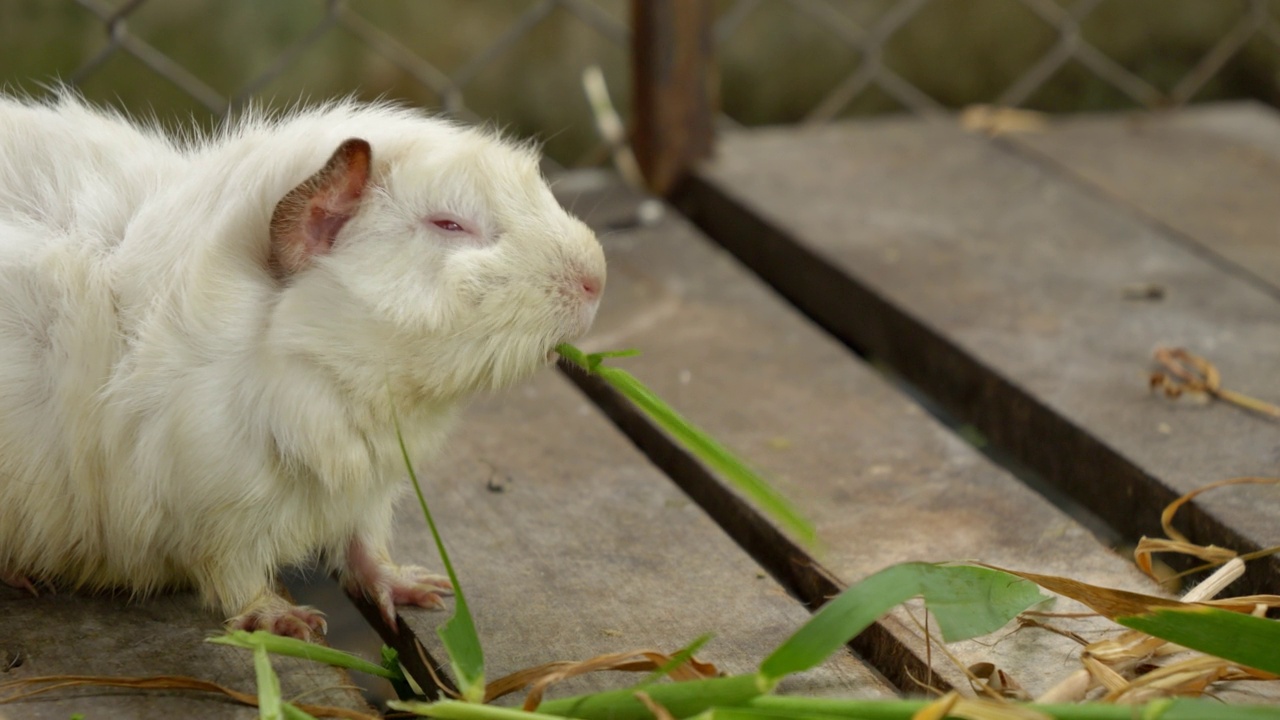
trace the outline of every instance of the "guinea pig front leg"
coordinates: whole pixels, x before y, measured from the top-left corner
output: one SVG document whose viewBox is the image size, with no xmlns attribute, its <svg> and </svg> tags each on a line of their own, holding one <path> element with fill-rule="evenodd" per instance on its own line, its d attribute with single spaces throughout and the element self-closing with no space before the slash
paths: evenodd
<svg viewBox="0 0 1280 720">
<path fill-rule="evenodd" d="M 343 587 L 352 596 L 362 596 L 377 606 L 389 628 L 397 629 L 395 606 L 400 605 L 414 605 L 429 609 L 443 609 L 444 605 L 440 592 L 452 592 L 452 586 L 448 579 L 418 566 L 407 565 L 399 566 L 393 563 L 385 546 L 358 537 L 349 542 L 345 565 L 340 574 Z"/>
</svg>

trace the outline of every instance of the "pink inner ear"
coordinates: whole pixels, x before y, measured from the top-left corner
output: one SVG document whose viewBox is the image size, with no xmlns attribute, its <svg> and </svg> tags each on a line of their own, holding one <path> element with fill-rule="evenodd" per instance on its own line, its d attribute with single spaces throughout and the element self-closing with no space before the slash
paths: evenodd
<svg viewBox="0 0 1280 720">
<path fill-rule="evenodd" d="M 334 214 L 325 208 L 317 204 L 311 204 L 309 215 L 305 224 L 305 230 L 302 234 L 302 241 L 305 245 L 304 251 L 308 257 L 321 254 L 325 254 L 331 250 L 338 233 L 354 213 L 354 208 L 350 213 Z"/>
<path fill-rule="evenodd" d="M 330 252 L 340 230 L 357 212 L 370 176 L 371 148 L 365 140 L 354 138 L 343 142 L 333 154 L 322 169 L 292 190 L 276 205 L 271 222 L 271 266 L 276 276 L 285 277 L 305 268 L 313 257 Z"/>
</svg>

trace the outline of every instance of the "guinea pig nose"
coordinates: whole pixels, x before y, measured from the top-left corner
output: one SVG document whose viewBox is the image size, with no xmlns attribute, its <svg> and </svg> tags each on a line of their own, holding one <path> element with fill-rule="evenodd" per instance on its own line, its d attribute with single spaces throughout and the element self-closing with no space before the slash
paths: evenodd
<svg viewBox="0 0 1280 720">
<path fill-rule="evenodd" d="M 602 278 L 596 276 L 583 274 L 580 279 L 580 285 L 584 294 L 588 299 L 595 300 L 599 298 L 602 292 L 604 283 Z"/>
</svg>

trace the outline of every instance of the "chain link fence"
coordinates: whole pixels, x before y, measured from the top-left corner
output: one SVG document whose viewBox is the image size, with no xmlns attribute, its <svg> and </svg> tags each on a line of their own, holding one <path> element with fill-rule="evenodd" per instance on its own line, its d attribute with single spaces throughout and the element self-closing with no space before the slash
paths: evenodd
<svg viewBox="0 0 1280 720">
<path fill-rule="evenodd" d="M 273 104 L 344 94 L 393 97 L 472 120 L 494 122 L 519 135 L 540 136 L 550 155 L 565 165 L 599 162 L 606 157 L 580 86 L 583 69 L 599 65 L 621 110 L 628 108 L 628 3 L 624 0 L 481 0 L 402 3 L 376 0 L 11 0 L 0 11 L 0 80 L 30 92 L 55 79 L 76 85 L 91 98 L 166 117 L 178 113 L 212 121 L 251 103 Z M 1280 99 L 1280 0 L 734 0 L 714 3 L 724 119 L 729 123 L 826 122 L 852 116 L 895 111 L 935 114 L 976 103 L 1056 111 L 1173 107 L 1197 100 L 1250 97 L 1277 104 Z"/>
<path fill-rule="evenodd" d="M 939 113 L 962 103 L 1070 110 L 1072 98 L 1041 97 L 1044 89 L 1065 84 L 1057 91 L 1069 95 L 1072 85 L 1090 97 L 1073 99 L 1094 106 L 1099 93 L 1112 95 L 1103 105 L 1154 109 L 1184 105 L 1210 89 L 1212 96 L 1223 97 L 1222 89 L 1209 86 L 1223 75 L 1241 71 L 1230 64 L 1252 54 L 1258 70 L 1271 74 L 1270 81 L 1258 82 L 1256 96 L 1274 101 L 1280 96 L 1280 4 L 1269 0 L 1218 3 L 1136 2 L 1129 0 L 1009 0 L 1005 2 L 949 2 L 945 0 L 904 0 L 878 4 L 880 12 L 861 22 L 849 10 L 860 3 L 789 0 L 784 3 L 793 16 L 806 16 L 859 55 L 858 65 L 834 83 L 802 116 L 805 122 L 825 122 L 841 116 L 868 94 L 878 90 L 900 107 L 921 114 Z M 902 61 L 907 48 L 893 48 L 895 37 L 915 35 L 914 50 L 927 59 L 931 49 L 919 45 L 931 35 L 935 38 L 935 52 L 950 53 L 950 67 L 970 88 L 974 71 L 990 72 L 986 85 L 968 97 L 958 97 L 956 90 L 937 86 L 937 82 Z M 731 42 L 744 17 L 770 3 L 765 0 L 739 0 L 721 19 L 716 34 L 722 45 Z M 975 62 L 967 68 L 956 50 L 975 56 L 1005 59 L 994 63 Z M 896 69 L 894 60 L 908 69 Z"/>
</svg>

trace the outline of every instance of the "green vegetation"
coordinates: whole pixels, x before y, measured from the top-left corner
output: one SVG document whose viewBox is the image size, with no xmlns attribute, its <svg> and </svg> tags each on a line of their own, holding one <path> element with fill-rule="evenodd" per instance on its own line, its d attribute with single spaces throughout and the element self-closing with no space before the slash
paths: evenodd
<svg viewBox="0 0 1280 720">
<path fill-rule="evenodd" d="M 585 720 L 648 720 L 655 717 L 737 720 L 797 720 L 804 717 L 891 720 L 922 717 L 1009 718 L 1046 718 L 1066 720 L 1280 719 L 1280 707 L 1224 705 L 1213 701 L 1162 697 L 1137 706 L 1103 703 L 1034 705 L 993 698 L 964 699 L 952 692 L 936 700 L 863 700 L 777 696 L 772 694 L 782 679 L 817 667 L 893 607 L 913 597 L 922 597 L 945 643 L 991 634 L 1030 607 L 1047 599 L 1036 585 L 1062 593 L 1137 631 L 1206 654 L 1199 662 L 1235 664 L 1257 679 L 1280 671 L 1280 624 L 1265 618 L 1093 586 L 1067 579 L 965 564 L 902 563 L 874 573 L 830 600 L 760 663 L 755 673 L 665 682 L 666 676 L 688 663 L 707 638 L 697 639 L 637 684 L 614 690 L 532 703 L 522 710 L 485 705 L 484 653 L 460 584 L 400 437 L 401 449 L 420 503 L 458 598 L 452 615 L 438 629 L 461 693 L 461 700 L 391 702 L 394 709 L 446 720 L 530 720 L 555 716 Z M 626 352 L 588 354 L 564 344 L 557 349 L 567 360 L 615 387 L 702 460 L 731 478 L 767 511 L 809 540 L 813 531 L 798 512 L 732 453 L 690 424 L 627 372 L 603 365 L 604 359 L 635 354 Z M 267 656 L 271 652 L 306 658 L 391 679 L 401 688 L 407 686 L 392 658 L 381 667 L 338 651 L 263 633 L 236 632 L 210 641 L 253 649 L 257 676 L 261 718 L 297 718 L 309 716 L 280 698 L 280 688 Z"/>
<path fill-rule="evenodd" d="M 560 355 L 582 370 L 599 377 L 625 397 L 699 459 L 731 483 L 783 527 L 791 532 L 805 545 L 812 546 L 816 540 L 814 528 L 795 506 L 736 455 L 705 432 L 688 421 L 631 374 L 622 369 L 603 365 L 604 359 L 631 356 L 637 351 L 618 351 L 587 354 L 572 345 L 562 344 L 555 349 Z"/>
</svg>

